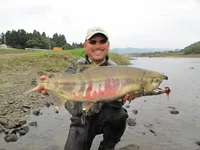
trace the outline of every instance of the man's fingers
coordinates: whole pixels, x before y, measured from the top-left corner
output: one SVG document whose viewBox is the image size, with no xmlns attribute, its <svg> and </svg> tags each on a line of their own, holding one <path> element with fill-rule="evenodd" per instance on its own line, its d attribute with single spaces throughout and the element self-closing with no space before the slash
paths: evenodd
<svg viewBox="0 0 200 150">
<path fill-rule="evenodd" d="M 44 95 L 50 95 L 47 93 L 47 89 L 46 91 L 45 89 L 40 92 Z"/>
<path fill-rule="evenodd" d="M 124 100 L 125 101 L 129 99 L 130 95 L 131 94 L 126 94 L 124 98 L 121 100 Z"/>
<path fill-rule="evenodd" d="M 43 81 L 47 79 L 48 77 L 44 75 L 40 77 L 40 80 Z"/>
<path fill-rule="evenodd" d="M 130 94 L 128 99 L 129 101 L 134 100 L 134 97 L 132 96 Z"/>
<path fill-rule="evenodd" d="M 117 101 L 126 101 L 126 100 L 130 101 L 134 99 L 134 97 L 129 94 L 127 94 L 122 98 Z"/>
<path fill-rule="evenodd" d="M 45 89 L 43 84 L 41 84 L 37 90 L 37 92 L 42 93 L 42 91 L 45 91 L 43 90 L 48 91 Z"/>
</svg>

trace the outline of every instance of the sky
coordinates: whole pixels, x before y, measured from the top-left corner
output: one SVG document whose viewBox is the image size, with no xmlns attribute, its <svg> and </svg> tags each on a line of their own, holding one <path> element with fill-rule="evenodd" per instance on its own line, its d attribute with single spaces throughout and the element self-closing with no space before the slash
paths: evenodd
<svg viewBox="0 0 200 150">
<path fill-rule="evenodd" d="M 53 37 L 53 33 L 64 34 L 68 43 L 77 42 L 84 42 L 85 35 L 88 28 L 95 26 L 99 26 L 103 28 L 108 32 L 111 48 L 124 48 L 128 47 L 143 48 L 160 48 L 181 49 L 195 42 L 200 41 L 200 0 L 103 0 L 99 1 L 95 0 L 5 0 L 7 1 L 1 0 L 0 11 L 0 33 L 9 30 L 15 29 L 13 30 L 23 29 L 28 32 L 33 32 L 34 29 L 40 32 L 45 32 L 47 36 Z"/>
</svg>

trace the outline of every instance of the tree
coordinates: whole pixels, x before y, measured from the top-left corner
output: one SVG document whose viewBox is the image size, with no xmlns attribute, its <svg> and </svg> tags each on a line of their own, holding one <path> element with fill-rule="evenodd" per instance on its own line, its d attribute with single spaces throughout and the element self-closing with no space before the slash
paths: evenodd
<svg viewBox="0 0 200 150">
<path fill-rule="evenodd" d="M 23 29 L 19 29 L 16 31 L 14 30 L 10 31 L 8 30 L 5 34 L 6 39 L 6 43 L 8 46 L 12 46 L 14 48 L 24 49 L 25 48 L 34 48 L 49 49 L 55 47 L 63 47 L 63 49 L 71 49 L 83 47 L 83 45 L 82 43 L 78 44 L 75 42 L 72 43 L 72 45 L 68 43 L 64 35 L 55 33 L 51 39 L 51 37 L 47 37 L 45 32 L 41 32 L 43 33 L 41 35 L 40 32 L 34 29 L 32 33 L 29 33 L 27 32 Z M 2 39 L 0 42 L 2 43 Z"/>
<path fill-rule="evenodd" d="M 46 33 L 44 31 L 42 34 L 43 37 L 46 37 Z"/>
<path fill-rule="evenodd" d="M 194 43 L 184 48 L 184 54 L 200 54 L 200 41 L 195 43 Z"/>
</svg>

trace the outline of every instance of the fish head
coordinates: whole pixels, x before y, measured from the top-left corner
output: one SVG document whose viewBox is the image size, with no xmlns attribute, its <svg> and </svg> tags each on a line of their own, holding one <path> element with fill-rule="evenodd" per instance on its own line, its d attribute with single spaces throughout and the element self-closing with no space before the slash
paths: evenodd
<svg viewBox="0 0 200 150">
<path fill-rule="evenodd" d="M 165 75 L 157 72 L 151 71 L 149 72 L 145 72 L 144 76 L 143 77 L 143 83 L 142 88 L 143 86 L 143 95 L 156 95 L 155 92 L 155 91 L 160 90 L 161 92 L 159 93 L 164 93 L 165 91 L 160 88 L 159 89 L 160 84 L 164 81 L 162 80 L 168 80 L 168 77 Z"/>
</svg>

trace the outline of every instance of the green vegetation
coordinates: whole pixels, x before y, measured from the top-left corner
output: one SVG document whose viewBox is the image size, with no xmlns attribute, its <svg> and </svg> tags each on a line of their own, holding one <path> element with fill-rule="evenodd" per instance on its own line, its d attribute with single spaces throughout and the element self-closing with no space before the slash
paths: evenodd
<svg viewBox="0 0 200 150">
<path fill-rule="evenodd" d="M 182 51 L 170 51 L 168 52 L 161 52 L 147 53 L 143 53 L 136 56 L 141 57 L 194 57 L 192 58 L 197 57 L 199 58 L 200 56 L 200 54 L 186 54 Z"/>
<path fill-rule="evenodd" d="M 143 57 L 198 57 L 199 59 L 200 55 L 200 41 L 195 43 L 194 43 L 184 48 L 184 49 L 172 51 L 157 52 L 149 53 L 143 53 L 136 56 Z"/>
<path fill-rule="evenodd" d="M 61 47 L 66 50 L 67 49 L 82 48 L 84 44 L 80 43 L 73 43 L 75 42 L 71 43 L 73 44 L 67 43 L 65 36 L 63 34 L 59 34 L 55 33 L 52 38 L 47 36 L 45 32 L 41 33 L 35 30 L 31 33 L 26 32 L 24 29 L 19 29 L 18 31 L 12 30 L 13 31 L 8 31 L 5 33 L 1 33 L 0 45 L 1 44 L 5 44 L 12 47 L 12 48 L 23 49 L 27 48 L 42 49 L 53 49 L 53 47 Z"/>
<path fill-rule="evenodd" d="M 0 63 L 0 73 L 4 71 L 15 69 L 22 69 L 20 70 L 31 68 L 36 68 L 38 72 L 42 71 L 53 72 L 58 72 L 62 71 L 67 67 L 68 63 L 74 60 L 78 60 L 80 58 L 85 56 L 85 51 L 81 48 L 73 50 L 58 51 L 48 50 L 42 50 L 38 51 L 34 50 L 10 50 L 0 49 L 0 58 L 1 56 Z M 122 65 L 126 65 L 130 64 L 129 59 L 128 57 L 122 56 L 118 54 L 113 53 L 109 53 L 110 58 L 118 64 Z"/>
<path fill-rule="evenodd" d="M 183 49 L 177 49 L 174 51 L 166 51 L 162 52 L 158 51 L 157 52 L 153 52 L 138 54 L 128 54 L 131 56 L 135 56 L 137 55 L 139 57 L 200 57 L 200 41 L 196 42 L 188 46 L 187 46 Z"/>
<path fill-rule="evenodd" d="M 184 54 L 200 54 L 200 41 L 195 43 L 194 43 L 184 48 Z"/>
</svg>

